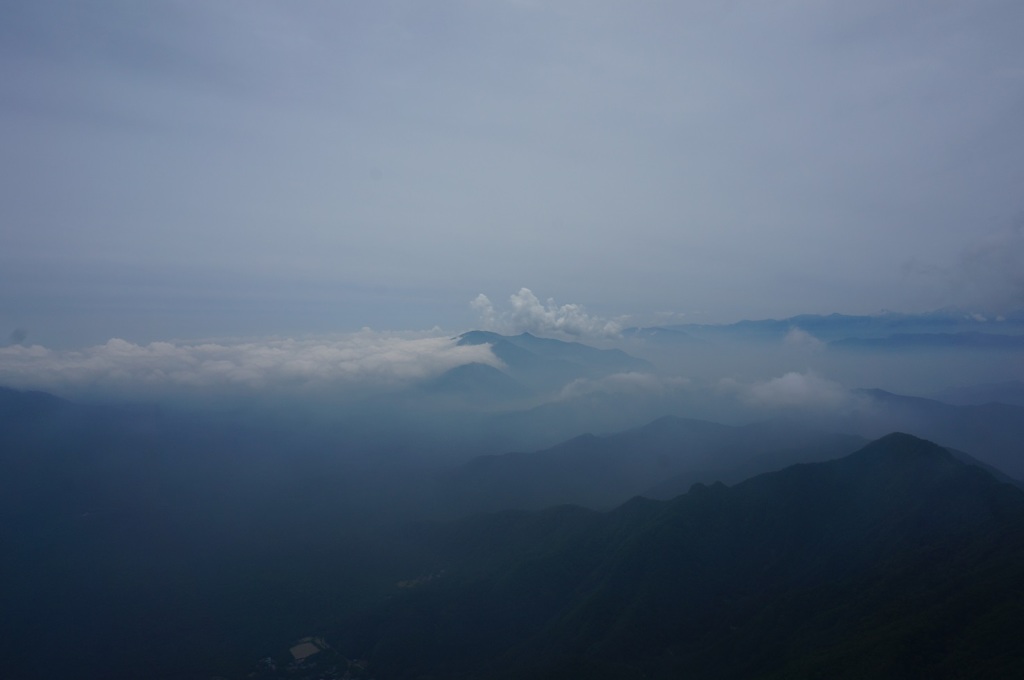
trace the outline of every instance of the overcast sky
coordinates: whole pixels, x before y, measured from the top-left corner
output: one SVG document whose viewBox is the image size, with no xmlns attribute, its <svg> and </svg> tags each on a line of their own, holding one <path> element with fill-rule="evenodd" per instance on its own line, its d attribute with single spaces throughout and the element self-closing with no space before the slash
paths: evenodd
<svg viewBox="0 0 1024 680">
<path fill-rule="evenodd" d="M 0 3 L 0 338 L 60 347 L 179 338 L 388 329 L 468 329 L 535 297 L 549 310 L 568 309 L 594 327 L 668 319 L 727 321 L 815 312 L 921 311 L 953 304 L 991 312 L 1024 306 L 1024 2 L 1008 1 L 535 2 L 531 0 L 463 2 L 98 2 L 50 0 Z"/>
</svg>

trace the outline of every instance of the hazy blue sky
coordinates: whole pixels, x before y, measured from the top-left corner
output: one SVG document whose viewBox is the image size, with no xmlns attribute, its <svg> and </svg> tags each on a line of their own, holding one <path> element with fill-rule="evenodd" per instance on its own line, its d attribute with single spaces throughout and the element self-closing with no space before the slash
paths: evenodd
<svg viewBox="0 0 1024 680">
<path fill-rule="evenodd" d="M 664 318 L 717 321 L 818 312 L 918 311 L 954 304 L 991 311 L 1024 306 L 1024 2 L 827 2 L 500 2 L 76 2 L 2 2 L 0 15 L 0 336 L 55 346 L 207 336 L 381 329 L 471 328 L 489 312 L 481 293 L 503 314 L 528 300 L 520 288 L 603 319 L 645 324 Z"/>
</svg>

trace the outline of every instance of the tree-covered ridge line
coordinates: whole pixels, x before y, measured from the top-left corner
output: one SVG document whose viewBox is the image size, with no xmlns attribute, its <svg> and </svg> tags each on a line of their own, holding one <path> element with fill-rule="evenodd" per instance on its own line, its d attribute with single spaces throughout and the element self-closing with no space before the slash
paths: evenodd
<svg viewBox="0 0 1024 680">
<path fill-rule="evenodd" d="M 978 674 L 1006 678 L 1024 670 L 1024 656 L 1018 645 L 1024 601 L 1019 585 L 1024 563 L 1024 493 L 924 440 L 894 433 L 840 460 L 795 466 L 729 487 L 697 485 L 687 494 L 666 502 L 637 499 L 603 515 L 567 507 L 531 514 L 504 513 L 440 526 L 435 540 L 448 551 L 447 576 L 370 611 L 351 627 L 349 645 L 364 652 L 382 677 L 510 678 L 523 677 L 751 678 L 824 677 L 952 678 Z"/>
</svg>

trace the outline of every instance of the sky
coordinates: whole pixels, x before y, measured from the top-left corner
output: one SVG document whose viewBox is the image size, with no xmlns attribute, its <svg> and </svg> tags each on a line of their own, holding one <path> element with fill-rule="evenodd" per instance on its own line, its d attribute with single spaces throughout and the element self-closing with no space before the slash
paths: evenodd
<svg viewBox="0 0 1024 680">
<path fill-rule="evenodd" d="M 438 329 L 460 331 L 494 322 L 549 320 L 568 334 L 613 333 L 619 327 L 677 321 L 714 322 L 832 312 L 924 311 L 954 305 L 991 314 L 1024 306 L 1024 4 L 1014 1 L 540 2 L 521 0 L 410 2 L 53 1 L 0 4 L 0 343 L 62 349 L 186 339 Z"/>
</svg>

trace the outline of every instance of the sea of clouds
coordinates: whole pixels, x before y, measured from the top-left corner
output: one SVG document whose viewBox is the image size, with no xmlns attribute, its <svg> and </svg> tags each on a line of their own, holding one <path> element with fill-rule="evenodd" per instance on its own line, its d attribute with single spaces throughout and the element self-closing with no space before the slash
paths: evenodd
<svg viewBox="0 0 1024 680">
<path fill-rule="evenodd" d="M 274 389 L 300 391 L 331 385 L 363 390 L 397 388 L 436 375 L 461 364 L 476 362 L 501 367 L 501 362 L 492 354 L 488 345 L 459 346 L 454 338 L 436 334 L 392 333 L 368 330 L 342 335 L 137 344 L 116 338 L 100 345 L 74 350 L 55 350 L 37 345 L 0 347 L 0 384 L 23 389 L 40 389 L 68 395 L 91 391 L 129 395 L 147 393 L 158 395 L 162 391 L 201 390 L 226 391 Z"/>
</svg>

